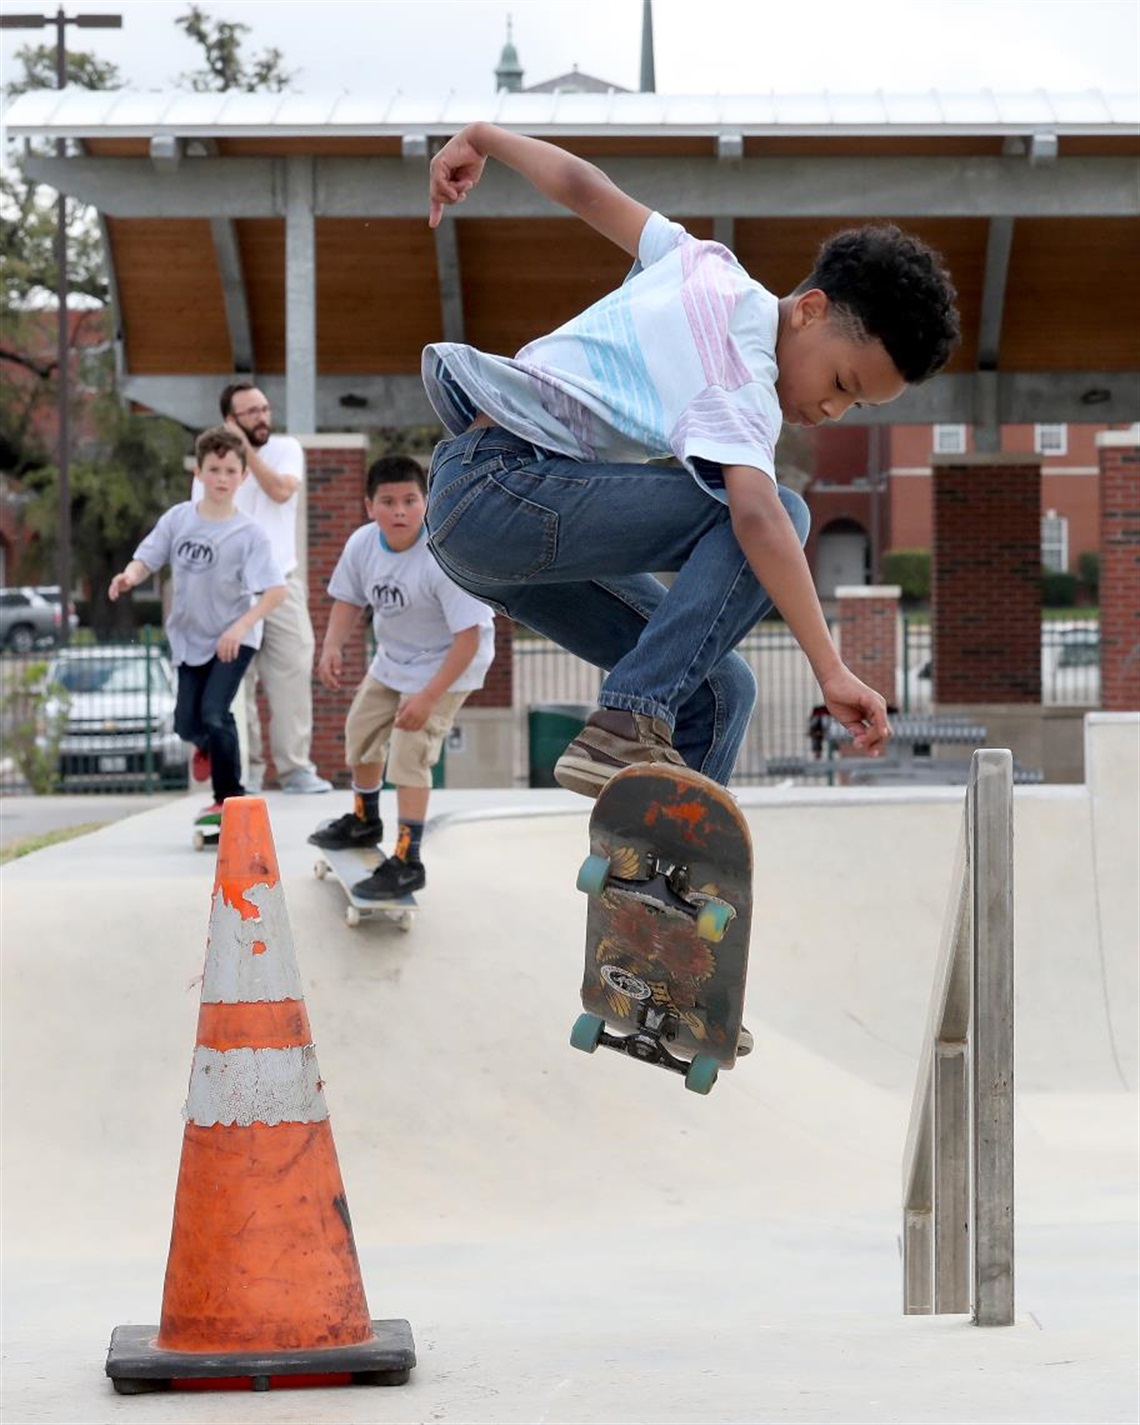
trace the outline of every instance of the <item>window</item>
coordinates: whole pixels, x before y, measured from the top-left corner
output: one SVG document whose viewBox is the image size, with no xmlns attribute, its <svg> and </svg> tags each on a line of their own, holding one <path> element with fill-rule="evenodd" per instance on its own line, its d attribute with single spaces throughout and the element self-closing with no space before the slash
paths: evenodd
<svg viewBox="0 0 1140 1425">
<path fill-rule="evenodd" d="M 1065 572 L 1068 567 L 1068 519 L 1064 516 L 1058 515 L 1055 510 L 1048 510 L 1041 519 L 1041 563 L 1044 568 L 1053 572 Z"/>
<path fill-rule="evenodd" d="M 935 454 L 961 454 L 966 453 L 967 444 L 966 429 L 965 424 L 936 424 L 933 428 L 933 449 Z"/>
<path fill-rule="evenodd" d="M 1067 452 L 1067 424 L 1039 424 L 1035 425 L 1034 448 L 1036 453 L 1043 456 L 1064 456 Z"/>
</svg>

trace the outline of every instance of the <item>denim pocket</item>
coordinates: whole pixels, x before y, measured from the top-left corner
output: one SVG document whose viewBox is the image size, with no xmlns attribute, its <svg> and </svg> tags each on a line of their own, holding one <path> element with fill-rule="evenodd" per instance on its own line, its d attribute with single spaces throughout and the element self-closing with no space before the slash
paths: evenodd
<svg viewBox="0 0 1140 1425">
<path fill-rule="evenodd" d="M 500 458 L 464 468 L 449 481 L 443 469 L 433 481 L 428 523 L 430 541 L 449 570 L 478 582 L 513 583 L 533 578 L 552 564 L 557 553 L 558 514 L 510 487 L 511 478 L 528 460 L 518 456 L 513 462 Z"/>
</svg>

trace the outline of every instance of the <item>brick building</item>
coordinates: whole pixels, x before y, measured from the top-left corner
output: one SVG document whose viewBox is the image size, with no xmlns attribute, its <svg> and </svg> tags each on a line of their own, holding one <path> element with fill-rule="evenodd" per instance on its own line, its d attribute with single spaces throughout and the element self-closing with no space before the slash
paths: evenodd
<svg viewBox="0 0 1140 1425">
<path fill-rule="evenodd" d="M 814 516 L 809 555 L 822 596 L 831 598 L 837 586 L 878 582 L 882 577 L 882 556 L 890 550 L 933 549 L 934 457 L 977 454 L 971 427 L 962 424 L 908 425 L 837 428 L 811 431 L 813 475 L 805 493 Z M 1037 455 L 1041 463 L 1040 504 L 1042 564 L 1048 568 L 1077 574 L 1080 554 L 1100 551 L 1100 509 L 1097 437 L 1108 428 L 1102 425 L 1056 423 L 1003 426 L 999 452 L 1005 455 Z"/>
</svg>

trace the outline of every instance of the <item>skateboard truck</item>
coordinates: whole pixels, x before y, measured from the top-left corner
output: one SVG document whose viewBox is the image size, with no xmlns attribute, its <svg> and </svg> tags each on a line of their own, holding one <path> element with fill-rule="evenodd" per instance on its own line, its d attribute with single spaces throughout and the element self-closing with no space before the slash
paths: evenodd
<svg viewBox="0 0 1140 1425">
<path fill-rule="evenodd" d="M 671 1007 L 654 1004 L 652 987 L 640 978 L 616 966 L 607 964 L 600 967 L 601 979 L 618 993 L 638 1002 L 638 1027 L 632 1034 L 620 1035 L 609 1031 L 603 1018 L 592 1014 L 582 1014 L 574 1024 L 570 1038 L 571 1046 L 592 1054 L 600 1044 L 641 1061 L 669 1069 L 685 1077 L 686 1087 L 697 1093 L 707 1094 L 716 1082 L 721 1062 L 714 1055 L 699 1053 L 690 1061 L 673 1054 L 663 1041 L 674 1039 L 676 1032 L 677 1014 Z"/>
<path fill-rule="evenodd" d="M 645 905 L 657 913 L 684 917 L 696 922 L 697 932 L 702 939 L 719 942 L 736 913 L 735 908 L 711 893 L 690 889 L 689 868 L 683 864 L 665 861 L 650 852 L 646 861 L 649 874 L 643 878 L 629 879 L 611 874 L 612 864 L 609 858 L 592 854 L 586 857 L 578 873 L 577 888 L 587 894 L 599 895 L 605 890 Z"/>
</svg>

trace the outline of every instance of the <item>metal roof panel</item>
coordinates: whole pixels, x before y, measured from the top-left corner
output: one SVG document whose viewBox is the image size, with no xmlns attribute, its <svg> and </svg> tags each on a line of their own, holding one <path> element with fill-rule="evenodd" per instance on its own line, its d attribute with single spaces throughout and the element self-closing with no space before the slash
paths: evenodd
<svg viewBox="0 0 1140 1425">
<path fill-rule="evenodd" d="M 280 134 L 335 136 L 339 133 L 424 131 L 445 132 L 481 117 L 536 131 L 713 132 L 729 129 L 754 133 L 788 134 L 829 129 L 850 132 L 1007 131 L 1011 129 L 1105 130 L 1140 126 L 1140 93 L 1107 94 L 1101 91 L 1000 93 L 980 91 L 760 93 L 748 95 L 673 95 L 634 93 L 501 93 L 485 101 L 452 92 L 432 97 L 328 92 L 267 94 L 68 89 L 25 93 L 7 107 L 6 127 L 13 136 L 85 137 L 176 132 L 201 136 Z"/>
</svg>

